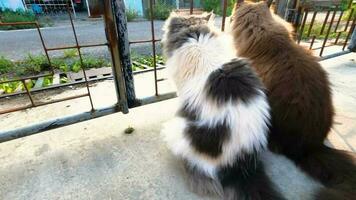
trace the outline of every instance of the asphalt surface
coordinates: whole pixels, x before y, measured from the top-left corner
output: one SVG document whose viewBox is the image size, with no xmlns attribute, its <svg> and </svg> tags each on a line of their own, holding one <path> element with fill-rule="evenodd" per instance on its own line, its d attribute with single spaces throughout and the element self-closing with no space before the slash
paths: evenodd
<svg viewBox="0 0 356 200">
<path fill-rule="evenodd" d="M 30 53 L 33 54 L 44 53 L 43 49 L 37 29 L 28 29 L 26 30 L 0 31 L 0 55 L 13 59 L 20 59 Z M 72 28 L 69 20 L 60 22 L 60 26 L 52 27 L 46 27 L 41 29 L 45 44 L 49 48 L 65 46 L 71 45 L 75 45 L 75 41 Z M 77 33 L 79 44 L 83 45 L 86 44 L 94 44 L 107 42 L 106 41 L 103 21 L 75 21 L 75 29 Z M 129 36 L 130 41 L 141 40 L 147 40 L 151 38 L 150 21 L 142 21 L 138 22 L 128 22 Z M 138 53 L 150 54 L 152 50 L 152 46 L 149 44 L 138 44 L 132 45 L 132 50 Z M 86 53 L 90 53 L 98 55 L 108 55 L 107 47 L 100 48 L 96 47 L 94 48 L 88 48 L 84 50 Z M 162 30 L 163 21 L 155 21 L 155 28 L 156 38 L 160 39 L 162 35 Z M 51 52 L 51 55 L 61 54 L 61 52 Z M 159 49 L 159 42 L 157 46 Z"/>
</svg>

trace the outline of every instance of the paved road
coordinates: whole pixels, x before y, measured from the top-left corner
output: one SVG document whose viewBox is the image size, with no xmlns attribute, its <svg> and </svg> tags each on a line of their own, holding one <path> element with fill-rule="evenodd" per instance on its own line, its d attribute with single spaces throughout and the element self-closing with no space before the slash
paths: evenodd
<svg viewBox="0 0 356 200">
<path fill-rule="evenodd" d="M 2 55 L 12 59 L 19 59 L 25 56 L 29 53 L 36 54 L 43 52 L 43 49 L 41 45 L 40 38 L 36 29 L 29 30 L 0 31 L 0 55 Z M 69 21 L 64 21 L 62 20 L 57 27 L 47 27 L 41 29 L 46 46 L 50 48 L 69 45 L 74 45 L 75 41 L 73 36 L 73 32 Z M 75 23 L 76 30 L 80 44 L 90 44 L 103 43 L 106 41 L 103 21 L 87 21 L 77 20 Z M 141 40 L 147 40 L 151 38 L 151 25 L 149 21 L 141 21 L 137 22 L 128 22 L 129 37 L 130 41 Z M 150 54 L 152 51 L 152 47 L 150 43 L 145 44 L 135 44 L 130 47 L 135 52 L 141 54 Z M 109 56 L 109 54 L 106 47 L 100 48 L 96 47 L 94 48 L 88 48 L 84 50 L 87 53 L 98 55 Z M 160 39 L 162 36 L 162 27 L 165 21 L 154 21 L 155 29 L 156 39 Z M 217 27 L 221 25 L 221 17 L 217 17 L 216 22 Z M 61 52 L 51 52 L 51 55 L 56 55 L 61 54 Z M 158 42 L 157 47 L 158 54 L 160 51 L 160 45 Z"/>
<path fill-rule="evenodd" d="M 35 54 L 43 52 L 43 50 L 37 30 L 33 29 L 29 30 L 0 31 L 0 55 L 3 55 L 12 59 L 18 59 L 30 53 Z M 102 43 L 106 41 L 103 22 L 101 21 L 79 21 L 75 23 L 79 44 L 89 44 Z M 70 45 L 75 45 L 74 35 L 68 20 L 68 25 L 56 27 L 43 28 L 42 32 L 46 46 L 49 47 L 54 47 Z M 150 27 L 150 23 L 146 21 L 140 22 L 130 22 L 128 26 L 129 30 L 129 40 L 141 40 L 150 39 L 151 35 Z M 151 45 L 145 44 L 147 45 L 133 45 L 133 48 L 142 53 L 149 53 L 151 49 Z M 163 21 L 155 21 L 155 27 L 156 37 L 160 38 L 162 34 L 161 27 L 162 29 Z M 86 50 L 87 52 L 92 53 L 106 54 L 106 48 L 91 48 Z M 51 53 L 52 55 L 57 53 Z"/>
</svg>

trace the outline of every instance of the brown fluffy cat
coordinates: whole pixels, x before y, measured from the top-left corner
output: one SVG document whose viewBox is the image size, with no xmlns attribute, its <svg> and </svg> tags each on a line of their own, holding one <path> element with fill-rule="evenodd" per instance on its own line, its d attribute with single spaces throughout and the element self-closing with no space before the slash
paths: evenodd
<svg viewBox="0 0 356 200">
<path fill-rule="evenodd" d="M 346 152 L 333 149 L 324 145 L 324 141 L 332 126 L 334 113 L 332 101 L 330 84 L 326 73 L 312 54 L 295 43 L 291 36 L 291 26 L 278 17 L 273 15 L 265 2 L 257 3 L 245 3 L 236 4 L 232 19 L 232 25 L 231 30 L 234 37 L 235 46 L 239 56 L 248 58 L 252 61 L 252 65 L 255 69 L 265 85 L 271 107 L 272 122 L 270 132 L 269 146 L 272 150 L 285 155 L 292 160 L 305 171 L 331 189 L 322 191 L 317 194 L 317 199 L 352 199 L 348 194 L 356 192 L 356 171 L 355 158 Z"/>
</svg>

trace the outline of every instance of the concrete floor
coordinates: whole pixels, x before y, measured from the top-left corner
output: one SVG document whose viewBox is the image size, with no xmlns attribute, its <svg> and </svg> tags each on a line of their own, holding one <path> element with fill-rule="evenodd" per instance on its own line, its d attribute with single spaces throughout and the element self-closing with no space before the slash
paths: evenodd
<svg viewBox="0 0 356 200">
<path fill-rule="evenodd" d="M 181 164 L 171 155 L 159 136 L 162 123 L 172 118 L 176 109 L 177 99 L 166 101 L 130 110 L 128 116 L 119 113 L 57 129 L 20 139 L 0 144 L 0 199 L 120 199 L 183 199 L 208 199 L 196 195 L 190 192 L 185 183 L 185 177 Z M 333 130 L 330 135 L 328 143 L 336 148 L 356 151 L 356 92 L 355 88 L 356 84 L 355 76 L 356 72 L 355 54 L 350 54 L 321 62 L 324 68 L 329 72 L 331 81 L 333 85 L 334 100 L 337 116 Z M 302 173 L 291 163 L 281 156 L 265 153 L 264 158 L 269 175 L 288 199 L 297 200 L 309 199 L 313 191 L 320 186 Z M 27 112 L 19 112 L 8 115 L 0 120 L 0 127 L 8 128 L 4 121 L 10 122 L 17 113 L 17 121 L 45 113 L 59 112 L 64 109 L 52 110 L 60 104 L 50 105 L 55 107 L 40 107 Z M 66 109 L 75 110 L 81 105 L 81 101 L 75 100 L 74 104 Z M 108 97 L 103 92 L 94 98 L 99 102 Z M 123 133 L 128 126 L 134 127 L 135 131 L 129 135 Z M 99 84 L 91 89 L 94 93 Z"/>
<path fill-rule="evenodd" d="M 173 117 L 176 107 L 177 99 L 146 106 L 131 110 L 130 114 L 124 115 L 120 113 L 81 123 L 45 132 L 32 136 L 0 144 L 0 199 L 117 199 L 121 200 L 128 199 L 170 199 L 174 200 L 181 199 L 208 199 L 204 197 L 200 197 L 190 192 L 185 183 L 185 177 L 181 163 L 172 156 L 159 136 L 161 124 Z M 318 185 L 303 175 L 290 163 L 282 157 L 267 153 L 265 157 L 269 174 L 278 184 L 279 189 L 285 193 L 289 199 L 307 199 L 311 193 Z M 132 134 L 125 134 L 124 129 L 130 126 L 136 129 Z"/>
</svg>

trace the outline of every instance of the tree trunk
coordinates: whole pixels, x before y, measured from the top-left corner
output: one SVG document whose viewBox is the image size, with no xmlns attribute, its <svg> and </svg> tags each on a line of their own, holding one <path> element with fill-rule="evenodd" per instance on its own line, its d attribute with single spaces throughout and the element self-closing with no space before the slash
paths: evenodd
<svg viewBox="0 0 356 200">
<path fill-rule="evenodd" d="M 125 5 L 124 0 L 113 0 L 113 5 L 116 25 L 117 27 L 118 40 L 119 52 L 121 60 L 121 65 L 122 65 L 125 82 L 127 98 L 128 106 L 130 107 L 134 106 L 137 102 L 135 94 L 134 84 L 131 61 L 129 43 L 127 25 L 127 20 L 125 12 Z"/>
</svg>

